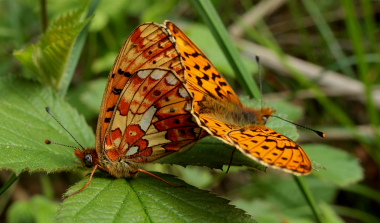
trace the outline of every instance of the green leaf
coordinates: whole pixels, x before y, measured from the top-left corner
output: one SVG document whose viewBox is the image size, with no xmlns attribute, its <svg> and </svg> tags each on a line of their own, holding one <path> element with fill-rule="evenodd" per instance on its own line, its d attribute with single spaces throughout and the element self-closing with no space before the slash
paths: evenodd
<svg viewBox="0 0 380 223">
<path fill-rule="evenodd" d="M 305 145 L 304 148 L 307 153 L 311 157 L 312 161 L 317 161 L 317 165 L 319 165 L 327 169 L 321 169 L 318 171 L 313 170 L 313 174 L 321 179 L 342 187 L 347 186 L 351 184 L 356 183 L 364 178 L 363 169 L 360 165 L 358 159 L 354 156 L 346 152 L 327 145 L 319 144 L 313 144 L 311 145 Z"/>
<path fill-rule="evenodd" d="M 82 116 L 74 109 L 61 99 L 51 88 L 42 86 L 34 82 L 17 80 L 6 78 L 0 78 L 0 96 L 2 99 L 0 103 L 1 108 L 0 113 L 0 168 L 12 170 L 18 174 L 23 171 L 44 171 L 49 172 L 67 170 L 78 166 L 78 159 L 74 156 L 73 149 L 60 146 L 50 145 L 45 144 L 46 139 L 70 145 L 77 145 L 69 135 L 49 116 L 45 110 L 45 106 L 50 106 L 51 110 L 57 117 L 85 147 L 94 145 L 95 140 L 94 135 Z"/>
<path fill-rule="evenodd" d="M 61 89 L 62 85 L 65 80 L 65 76 L 69 75 L 68 73 L 68 64 L 74 48 L 74 44 L 81 31 L 88 23 L 90 19 L 82 21 L 82 14 L 86 7 L 84 6 L 73 12 L 61 17 L 51 25 L 44 35 L 40 39 L 38 43 L 34 45 L 30 45 L 27 49 L 15 51 L 14 55 L 22 64 L 33 72 L 41 83 L 51 86 L 57 90 Z"/>
<path fill-rule="evenodd" d="M 62 204 L 60 208 L 57 220 L 63 222 L 255 222 L 252 218 L 246 214 L 241 210 L 229 205 L 227 200 L 218 197 L 206 191 L 198 189 L 186 184 L 170 175 L 155 173 L 154 174 L 178 185 L 187 185 L 184 187 L 174 187 L 169 185 L 150 176 L 141 173 L 134 179 L 113 179 L 103 175 L 99 174 L 92 180 L 90 185 L 81 192 L 66 199 Z M 69 194 L 81 189 L 87 182 L 87 177 L 69 190 Z"/>
</svg>

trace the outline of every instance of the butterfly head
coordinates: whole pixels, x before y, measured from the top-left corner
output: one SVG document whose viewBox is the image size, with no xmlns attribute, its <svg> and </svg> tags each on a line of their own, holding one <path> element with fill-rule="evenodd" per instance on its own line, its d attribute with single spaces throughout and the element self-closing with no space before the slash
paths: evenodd
<svg viewBox="0 0 380 223">
<path fill-rule="evenodd" d="M 257 124 L 262 125 L 266 125 L 267 122 L 272 115 L 275 111 L 269 107 L 265 108 L 263 108 L 260 110 L 253 109 L 256 118 Z"/>
<path fill-rule="evenodd" d="M 79 149 L 75 149 L 74 151 L 75 155 L 79 158 L 86 167 L 93 167 L 98 161 L 98 157 L 95 149 L 85 149 L 81 150 Z"/>
</svg>

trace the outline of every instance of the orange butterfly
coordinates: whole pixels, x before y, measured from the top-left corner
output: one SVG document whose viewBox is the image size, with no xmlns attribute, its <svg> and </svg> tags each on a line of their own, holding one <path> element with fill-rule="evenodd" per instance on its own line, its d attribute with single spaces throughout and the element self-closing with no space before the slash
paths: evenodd
<svg viewBox="0 0 380 223">
<path fill-rule="evenodd" d="M 98 120 L 96 135 L 96 149 L 75 149 L 75 154 L 88 167 L 94 167 L 89 180 L 85 187 L 75 193 L 81 191 L 88 186 L 96 169 L 106 172 L 117 178 L 134 176 L 139 172 L 149 173 L 139 168 L 144 164 L 149 163 L 183 149 L 190 148 L 197 141 L 208 134 L 198 126 L 191 113 L 192 103 L 192 98 L 184 84 L 184 68 L 173 38 L 168 30 L 164 26 L 154 23 L 146 23 L 135 29 L 123 46 L 109 75 L 108 82 L 104 95 Z"/>
<path fill-rule="evenodd" d="M 185 78 L 187 87 L 191 93 L 194 99 L 193 106 L 191 112 L 196 119 L 198 124 L 211 135 L 230 145 L 234 146 L 247 156 L 260 163 L 266 166 L 276 168 L 297 175 L 306 175 L 310 173 L 312 169 L 312 163 L 305 152 L 297 143 L 285 136 L 265 126 L 267 120 L 275 112 L 270 108 L 266 108 L 258 109 L 246 107 L 242 104 L 237 95 L 222 75 L 213 65 L 200 49 L 190 40 L 188 36 L 170 21 L 165 21 L 165 25 L 176 39 L 176 43 L 181 54 L 186 70 Z"/>
</svg>

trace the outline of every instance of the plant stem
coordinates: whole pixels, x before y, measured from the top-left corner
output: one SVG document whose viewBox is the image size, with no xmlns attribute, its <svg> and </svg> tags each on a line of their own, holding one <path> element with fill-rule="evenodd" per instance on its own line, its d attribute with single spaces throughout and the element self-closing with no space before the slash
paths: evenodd
<svg viewBox="0 0 380 223">
<path fill-rule="evenodd" d="M 317 222 L 321 223 L 324 222 L 322 217 L 316 204 L 314 198 L 311 193 L 308 187 L 305 182 L 303 177 L 301 177 L 293 176 L 294 179 L 309 205 L 317 221 Z"/>
<path fill-rule="evenodd" d="M 17 177 L 15 173 L 13 173 L 9 180 L 0 188 L 0 196 L 16 181 L 19 177 L 18 175 Z"/>
</svg>

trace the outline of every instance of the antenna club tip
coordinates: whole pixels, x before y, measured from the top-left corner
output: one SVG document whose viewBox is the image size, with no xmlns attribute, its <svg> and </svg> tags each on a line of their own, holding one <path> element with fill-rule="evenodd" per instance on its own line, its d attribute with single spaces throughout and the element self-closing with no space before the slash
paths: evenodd
<svg viewBox="0 0 380 223">
<path fill-rule="evenodd" d="M 50 109 L 48 106 L 46 107 L 45 108 L 48 113 L 51 113 Z"/>
<path fill-rule="evenodd" d="M 45 142 L 47 144 L 51 144 L 52 142 L 51 141 L 46 139 Z"/>
<path fill-rule="evenodd" d="M 326 138 L 326 134 L 322 132 L 318 131 L 315 132 L 321 137 L 324 138 Z"/>
</svg>

